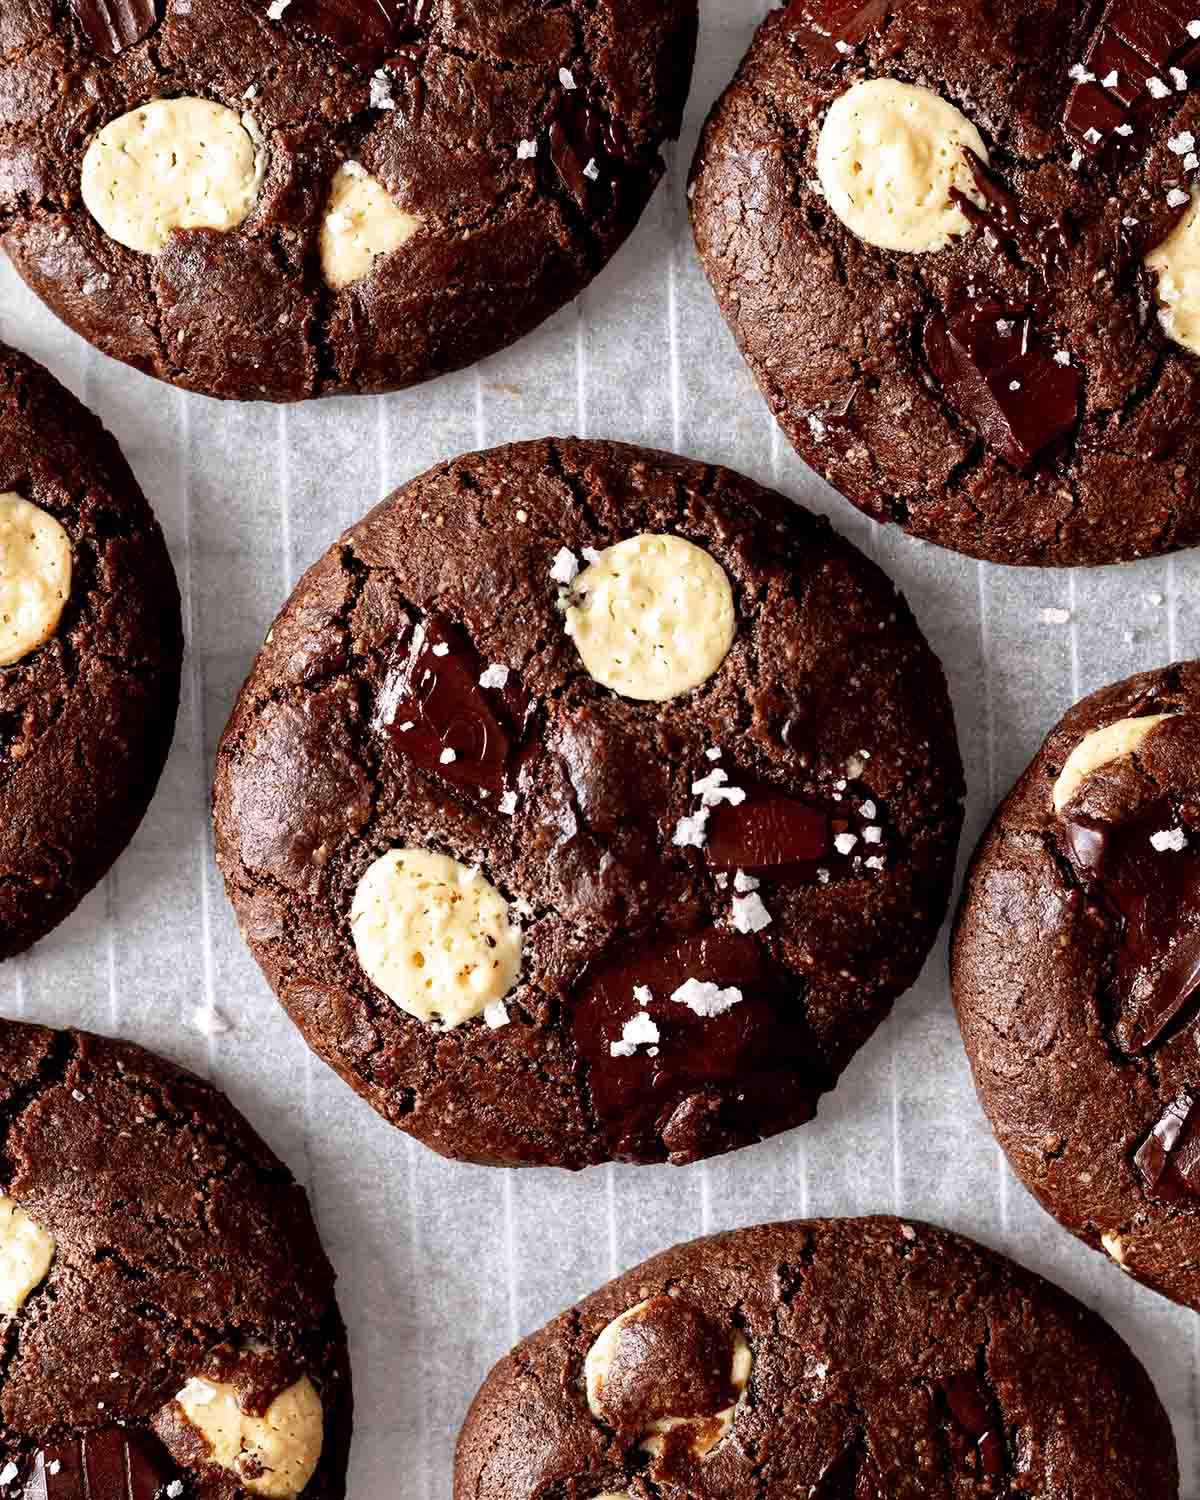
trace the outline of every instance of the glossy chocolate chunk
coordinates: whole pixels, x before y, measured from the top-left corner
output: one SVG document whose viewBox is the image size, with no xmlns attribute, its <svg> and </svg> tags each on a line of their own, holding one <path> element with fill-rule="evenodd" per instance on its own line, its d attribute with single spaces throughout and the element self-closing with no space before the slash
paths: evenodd
<svg viewBox="0 0 1200 1500">
<path fill-rule="evenodd" d="M 1005 1469 L 1005 1450 L 1001 1424 L 996 1414 L 993 1401 L 978 1374 L 972 1371 L 955 1375 L 942 1382 L 941 1389 L 952 1418 L 961 1430 L 974 1441 L 983 1471 L 991 1477 L 1002 1475 Z"/>
<path fill-rule="evenodd" d="M 1114 1035 L 1125 1052 L 1143 1053 L 1193 1019 L 1200 1006 L 1200 840 L 1190 823 L 1187 827 L 1188 844 L 1184 850 L 1157 850 L 1151 842 L 1152 835 L 1180 827 L 1180 816 L 1170 798 L 1155 801 L 1124 821 L 1112 824 L 1084 817 L 1066 820 L 1065 832 L 1066 853 L 1086 892 L 1120 924 L 1120 941 L 1112 963 L 1111 1000 L 1115 1008 Z M 1192 825 L 1200 810 L 1191 810 Z"/>
<path fill-rule="evenodd" d="M 1165 0 L 1109 0 L 1082 58 L 1083 67 L 1091 76 L 1077 81 L 1068 98 L 1064 118 L 1064 129 L 1083 150 L 1096 154 L 1123 142 L 1145 142 L 1148 131 L 1183 98 L 1170 75 L 1171 68 L 1192 66 L 1193 40 L 1186 27 L 1198 16 L 1194 5 Z M 1155 77 L 1169 91 L 1158 99 L 1147 83 Z"/>
<path fill-rule="evenodd" d="M 386 61 L 400 44 L 427 16 L 430 0 L 292 0 L 282 18 L 288 23 L 301 25 L 327 40 L 349 61 L 363 71 L 372 71 Z"/>
<path fill-rule="evenodd" d="M 734 1345 L 730 1330 L 717 1325 L 702 1309 L 685 1297 L 661 1296 L 652 1299 L 621 1326 L 611 1363 L 604 1381 L 599 1403 L 606 1421 L 619 1432 L 640 1435 L 662 1419 L 675 1416 L 700 1417 L 714 1415 L 732 1405 L 738 1395 L 730 1383 Z"/>
<path fill-rule="evenodd" d="M 153 1434 L 135 1429 L 111 1427 L 45 1447 L 35 1457 L 21 1493 L 13 1500 L 155 1500 L 170 1482 L 182 1477 L 168 1454 Z"/>
<path fill-rule="evenodd" d="M 611 178 L 614 172 L 636 159 L 628 133 L 620 122 L 601 112 L 591 103 L 584 85 L 573 90 L 559 89 L 549 135 L 550 160 L 556 173 L 582 209 L 586 209 L 592 188 Z"/>
<path fill-rule="evenodd" d="M 585 980 L 571 1010 L 571 1033 L 594 1105 L 617 1158 L 629 1160 L 655 1159 L 658 1133 L 668 1138 L 672 1117 L 691 1095 L 702 1094 L 707 1086 L 723 1086 L 767 1068 L 780 1071 L 780 1087 L 796 1088 L 795 1075 L 811 1052 L 796 984 L 777 971 L 756 938 L 716 927 L 681 939 L 665 939 L 633 951 Z M 643 1008 L 632 992 L 643 985 L 653 994 L 646 1007 L 661 1036 L 654 1056 L 643 1046 L 630 1057 L 612 1057 L 611 1045 L 621 1039 L 624 1025 Z M 741 991 L 743 998 L 719 1015 L 703 1016 L 669 997 L 690 978 Z"/>
<path fill-rule="evenodd" d="M 498 795 L 506 785 L 506 770 L 523 729 L 528 703 L 512 673 L 504 689 L 485 689 L 478 684 L 484 666 L 463 632 L 442 617 L 432 616 L 406 631 L 398 642 L 376 700 L 371 725 L 413 762 L 456 785 Z M 447 751 L 453 751 L 453 760 L 442 760 Z"/>
<path fill-rule="evenodd" d="M 827 1467 L 817 1483 L 810 1491 L 811 1500 L 890 1500 L 889 1492 L 885 1489 L 879 1469 L 873 1457 L 867 1449 L 864 1442 L 860 1441 L 843 1453 Z"/>
<path fill-rule="evenodd" d="M 984 234 L 986 243 L 1001 251 L 1014 263 L 1047 279 L 1064 265 L 1069 251 L 1068 229 L 1061 219 L 1039 217 L 1028 212 L 973 152 L 964 149 L 963 156 L 971 172 L 977 193 L 984 201 L 982 206 L 955 188 L 951 193 L 968 220 Z"/>
<path fill-rule="evenodd" d="M 815 873 L 817 864 L 829 855 L 832 847 L 833 830 L 829 813 L 824 808 L 765 788 L 750 792 L 745 802 L 736 806 L 724 802 L 711 811 L 705 853 L 711 866 L 720 871 L 742 870 L 748 874 L 776 879 Z M 842 819 L 838 832 L 848 826 Z"/>
<path fill-rule="evenodd" d="M 1185 1203 L 1200 1196 L 1200 1109 L 1193 1094 L 1184 1090 L 1171 1102 L 1135 1155 L 1134 1162 L 1149 1194 L 1171 1203 Z"/>
<path fill-rule="evenodd" d="M 105 57 L 113 58 L 145 38 L 158 23 L 161 0 L 71 0 L 71 8 L 91 48 Z"/>
<path fill-rule="evenodd" d="M 825 62 L 837 60 L 878 30 L 886 19 L 890 9 L 890 0 L 792 0 L 787 19 L 793 36 L 814 60 Z"/>
<path fill-rule="evenodd" d="M 929 368 L 941 386 L 947 402 L 967 421 L 977 428 L 984 444 L 1016 468 L 1027 469 L 1047 449 L 1070 434 L 1078 422 L 1083 373 L 1072 364 L 1060 364 L 1033 331 L 1027 310 L 1012 311 L 996 301 L 972 301 L 949 315 L 938 312 L 927 322 L 923 345 Z"/>
</svg>

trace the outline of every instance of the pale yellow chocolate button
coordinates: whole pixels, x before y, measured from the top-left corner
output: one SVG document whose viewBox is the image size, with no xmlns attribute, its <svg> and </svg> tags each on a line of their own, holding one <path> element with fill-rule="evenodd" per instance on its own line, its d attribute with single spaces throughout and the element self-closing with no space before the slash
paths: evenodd
<svg viewBox="0 0 1200 1500">
<path fill-rule="evenodd" d="M 317 1468 L 323 1445 L 323 1414 L 320 1396 L 306 1375 L 278 1395 L 261 1418 L 242 1411 L 234 1386 L 200 1378 L 191 1378 L 175 1398 L 189 1423 L 206 1439 L 211 1449 L 210 1462 L 236 1474 L 246 1491 L 275 1500 L 292 1500 L 302 1492 Z"/>
<path fill-rule="evenodd" d="M 1146 257 L 1145 263 L 1148 269 L 1157 274 L 1156 296 L 1160 306 L 1159 319 L 1164 330 L 1173 341 L 1195 353 L 1200 353 L 1200 191 L 1193 191 L 1191 206 L 1169 236 Z"/>
<path fill-rule="evenodd" d="M 31 1219 L 20 1206 L 8 1197 L 0 1195 L 0 1315 L 11 1316 L 18 1312 L 31 1292 L 38 1287 L 48 1274 L 55 1252 L 55 1243 L 52 1237 Z"/>
<path fill-rule="evenodd" d="M 81 188 L 85 206 L 110 237 L 134 251 L 155 256 L 164 250 L 173 231 L 206 228 L 228 232 L 246 220 L 259 194 L 265 173 L 265 153 L 251 132 L 252 120 L 220 104 L 198 97 L 154 100 L 108 123 L 93 139 L 84 157 Z"/>
<path fill-rule="evenodd" d="M 326 283 L 337 291 L 358 282 L 370 273 L 377 259 L 398 249 L 422 228 L 422 219 L 400 209 L 381 182 L 355 162 L 347 162 L 340 167 L 334 177 L 320 235 L 320 249 L 322 272 Z"/>
<path fill-rule="evenodd" d="M 357 886 L 351 909 L 352 930 L 359 961 L 369 977 L 399 1008 L 419 1019 L 449 1029 L 482 1014 L 488 1006 L 503 998 L 516 982 L 521 966 L 523 942 L 520 928 L 510 922 L 508 902 L 480 872 L 446 856 L 416 847 L 390 851 L 370 865 Z"/>
<path fill-rule="evenodd" d="M 605 549 L 572 583 L 565 625 L 590 676 L 622 696 L 643 701 L 666 701 L 696 688 L 720 668 L 732 644 L 736 628 L 732 590 L 724 570 L 704 549 L 672 535 L 640 534 Z"/>
<path fill-rule="evenodd" d="M 55 634 L 70 593 L 72 574 L 72 551 L 70 539 L 60 523 L 41 508 L 12 493 L 0 494 L 0 666 L 10 665 L 29 654 Z"/>
<path fill-rule="evenodd" d="M 1134 753 L 1150 733 L 1172 715 L 1153 715 L 1124 719 L 1090 732 L 1079 741 L 1066 760 L 1053 788 L 1053 803 L 1056 811 L 1061 812 L 1071 800 L 1087 778 L 1103 766 Z"/>
<path fill-rule="evenodd" d="M 641 1444 L 643 1449 L 654 1455 L 662 1451 L 664 1435 L 680 1427 L 693 1427 L 696 1433 L 691 1445 L 698 1456 L 707 1454 L 732 1430 L 741 1398 L 749 1384 L 753 1362 L 751 1350 L 741 1331 L 735 1328 L 732 1332 L 731 1386 L 736 1393 L 735 1399 L 727 1408 L 710 1415 L 687 1415 L 663 1417 L 651 1422 Z M 589 1409 L 598 1420 L 604 1421 L 603 1389 L 616 1354 L 622 1329 L 651 1304 L 649 1298 L 629 1308 L 606 1326 L 591 1346 L 585 1359 L 584 1378 Z"/>
<path fill-rule="evenodd" d="M 892 79 L 880 78 L 857 83 L 830 106 L 817 143 L 817 170 L 821 187 L 833 212 L 858 238 L 881 248 L 909 253 L 938 251 L 969 230 L 969 222 L 950 192 L 954 188 L 976 202 L 981 201 L 962 151 L 970 150 L 986 164 L 989 155 L 977 129 L 959 110 L 932 91 Z"/>
</svg>

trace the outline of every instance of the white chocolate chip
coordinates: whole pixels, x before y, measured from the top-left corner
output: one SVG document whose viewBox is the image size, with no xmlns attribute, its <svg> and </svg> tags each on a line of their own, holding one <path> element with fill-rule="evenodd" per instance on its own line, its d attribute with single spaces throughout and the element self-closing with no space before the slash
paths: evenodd
<svg viewBox="0 0 1200 1500">
<path fill-rule="evenodd" d="M 609 547 L 577 577 L 565 625 L 589 674 L 604 686 L 634 700 L 662 702 L 698 687 L 719 669 L 732 644 L 736 627 L 732 590 L 724 570 L 706 551 L 684 539 L 669 535 L 641 534 Z"/>
<path fill-rule="evenodd" d="M 1163 311 L 1162 320 L 1165 330 L 1175 342 L 1196 353 L 1200 353 L 1200 194 L 1193 193 L 1190 208 L 1166 239 L 1146 256 L 1145 264 L 1149 270 L 1157 274 L 1157 299 Z M 1181 206 L 1188 199 L 1184 193 L 1172 206 Z"/>
<path fill-rule="evenodd" d="M 523 943 L 520 927 L 510 921 L 508 903 L 489 881 L 454 859 L 425 849 L 394 849 L 374 862 L 360 880 L 352 903 L 351 924 L 359 961 L 370 978 L 400 1009 L 421 1020 L 449 1029 L 477 1016 L 511 990 L 520 972 Z"/>
<path fill-rule="evenodd" d="M 72 549 L 69 537 L 57 520 L 44 510 L 13 493 L 0 494 L 0 667 L 19 661 L 52 637 L 57 629 L 71 588 L 72 570 Z"/>
<path fill-rule="evenodd" d="M 12 1316 L 18 1312 L 31 1292 L 44 1280 L 50 1268 L 55 1252 L 55 1242 L 13 1199 L 0 1195 L 0 1316 Z"/>
<path fill-rule="evenodd" d="M 250 118 L 204 98 L 186 97 L 154 100 L 109 122 L 93 139 L 83 159 L 81 188 L 84 204 L 108 236 L 128 248 L 147 255 L 160 255 L 175 230 L 207 228 L 228 232 L 242 223 L 253 209 L 265 175 L 265 154 L 247 127 Z"/>
<path fill-rule="evenodd" d="M 1053 800 L 1055 811 L 1061 813 L 1087 778 L 1104 766 L 1116 760 L 1133 754 L 1155 727 L 1165 721 L 1171 715 L 1152 715 L 1124 719 L 1090 732 L 1081 739 L 1067 758 L 1054 785 Z"/>
<path fill-rule="evenodd" d="M 272 1500 L 291 1500 L 302 1492 L 317 1468 L 323 1445 L 323 1415 L 320 1397 L 307 1375 L 279 1394 L 261 1418 L 242 1411 L 234 1386 L 193 1378 L 174 1398 L 190 1424 L 208 1441 L 211 1451 L 208 1461 L 237 1475 L 244 1489 Z"/>
<path fill-rule="evenodd" d="M 958 110 L 932 91 L 892 79 L 879 78 L 856 83 L 830 106 L 818 140 L 817 165 L 821 187 L 835 214 L 854 234 L 870 244 L 896 251 L 919 253 L 942 250 L 955 237 L 967 233 L 971 225 L 950 192 L 955 189 L 975 202 L 981 201 L 963 153 L 965 148 L 986 163 L 988 152 L 976 127 Z"/>
<path fill-rule="evenodd" d="M 714 1448 L 732 1431 L 738 1406 L 749 1384 L 753 1362 L 750 1348 L 739 1329 L 731 1330 L 731 1387 L 736 1393 L 735 1401 L 718 1413 L 709 1414 L 699 1413 L 665 1417 L 651 1422 L 641 1445 L 645 1451 L 657 1455 L 662 1450 L 662 1439 L 669 1432 L 680 1427 L 695 1427 L 696 1435 L 692 1445 L 697 1456 L 702 1457 Z M 626 1310 L 604 1328 L 592 1345 L 585 1359 L 584 1374 L 588 1404 L 593 1416 L 604 1421 L 603 1394 L 604 1386 L 616 1355 L 622 1329 L 650 1305 L 650 1298 Z"/>
<path fill-rule="evenodd" d="M 340 290 L 352 285 L 369 275 L 378 259 L 396 251 L 415 235 L 423 225 L 422 219 L 401 209 L 378 179 L 366 173 L 357 163 L 347 162 L 340 167 L 334 176 L 320 232 L 320 257 L 323 277 L 330 288 Z"/>
</svg>

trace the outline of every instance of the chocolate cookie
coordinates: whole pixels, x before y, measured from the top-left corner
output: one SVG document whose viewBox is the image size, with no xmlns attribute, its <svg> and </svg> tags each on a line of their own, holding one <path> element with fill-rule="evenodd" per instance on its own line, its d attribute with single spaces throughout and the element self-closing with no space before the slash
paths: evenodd
<svg viewBox="0 0 1200 1500">
<path fill-rule="evenodd" d="M 404 486 L 346 534 L 302 580 L 261 650 L 219 748 L 215 785 L 217 855 L 247 943 L 310 1045 L 388 1119 L 444 1154 L 497 1165 L 686 1161 L 725 1151 L 803 1122 L 919 970 L 943 916 L 961 820 L 962 777 L 944 678 L 906 606 L 880 571 L 817 519 L 735 473 L 613 443 L 544 440 L 461 457 Z"/>
<path fill-rule="evenodd" d="M 0 1324 L 5 1346 L 0 1376 L 0 1488 L 9 1500 L 230 1500 L 240 1497 L 322 1500 L 343 1495 L 353 1410 L 345 1333 L 333 1295 L 334 1274 L 322 1251 L 302 1188 L 214 1087 L 129 1043 L 0 1020 Z"/>
<path fill-rule="evenodd" d="M 178 703 L 182 645 L 179 594 L 162 532 L 116 444 L 97 419 L 33 361 L 0 344 L 0 959 L 22 951 L 64 919 L 106 872 L 134 834 L 152 797 L 171 742 Z"/>
<path fill-rule="evenodd" d="M 488 0 L 23 0 L 0 17 L 0 237 L 22 276 L 59 316 L 103 351 L 175 384 L 219 397 L 289 401 L 329 392 L 393 390 L 470 363 L 521 337 L 585 287 L 631 232 L 664 169 L 660 147 L 678 132 L 695 47 L 697 0 Z"/>
<path fill-rule="evenodd" d="M 792 0 L 766 18 L 735 79 L 710 116 L 692 172 L 692 217 L 700 255 L 723 312 L 774 414 L 799 453 L 867 514 L 978 558 L 1017 564 L 1093 564 L 1153 555 L 1200 542 L 1200 436 L 1194 419 L 1200 387 L 1200 191 L 1196 187 L 1200 156 L 1200 19 L 1180 0 Z"/>
<path fill-rule="evenodd" d="M 553 1493 L 594 1500 L 638 1500 L 666 1493 L 725 1500 L 961 1500 L 977 1496 L 1104 1496 L 1111 1500 L 1176 1500 L 1179 1477 L 1170 1423 L 1143 1368 L 1108 1324 L 1057 1288 L 975 1243 L 932 1227 L 880 1217 L 776 1224 L 735 1231 L 677 1247 L 635 1268 L 528 1338 L 495 1367 L 477 1396 L 460 1436 L 455 1473 L 456 1500 L 527 1500 Z"/>
<path fill-rule="evenodd" d="M 1091 695 L 1066 714 L 1000 808 L 976 854 L 959 913 L 953 957 L 953 992 L 981 1100 L 1017 1174 L 1059 1222 L 1135 1276 L 1175 1300 L 1200 1308 L 1200 809 L 1200 664 L 1186 663 L 1137 676 Z"/>
</svg>

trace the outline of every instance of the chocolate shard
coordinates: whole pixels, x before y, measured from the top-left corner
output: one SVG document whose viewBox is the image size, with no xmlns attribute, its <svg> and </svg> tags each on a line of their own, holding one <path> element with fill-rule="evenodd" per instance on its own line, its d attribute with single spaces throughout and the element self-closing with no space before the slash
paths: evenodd
<svg viewBox="0 0 1200 1500">
<path fill-rule="evenodd" d="M 110 1427 L 44 1447 L 35 1455 L 20 1500 L 155 1500 L 169 1483 L 183 1476 L 153 1433 L 131 1428 Z"/>
<path fill-rule="evenodd" d="M 1063 118 L 1064 130 L 1080 148 L 1095 155 L 1123 143 L 1144 142 L 1148 132 L 1182 97 L 1170 76 L 1171 68 L 1186 67 L 1195 47 L 1187 26 L 1196 18 L 1194 6 L 1172 0 L 1108 0 L 1082 59 L 1083 75 L 1077 79 L 1069 95 Z"/>
<path fill-rule="evenodd" d="M 976 1371 L 966 1371 L 941 1381 L 941 1389 L 954 1422 L 975 1444 L 981 1466 L 991 1478 L 1004 1474 L 1006 1463 L 1002 1428 L 990 1394 Z"/>
<path fill-rule="evenodd" d="M 464 634 L 443 617 L 431 616 L 408 631 L 397 644 L 377 695 L 371 722 L 376 731 L 386 736 L 400 753 L 453 784 L 493 795 L 505 789 L 507 769 L 525 725 L 529 707 L 527 697 L 511 673 L 504 689 L 483 688 L 479 681 L 484 666 Z"/>
<path fill-rule="evenodd" d="M 159 21 L 162 0 L 71 0 L 71 8 L 92 50 L 108 58 L 114 58 L 149 35 Z"/>
<path fill-rule="evenodd" d="M 587 86 L 583 85 L 573 90 L 558 89 L 549 134 L 549 157 L 554 169 L 581 209 L 586 210 L 593 189 L 611 181 L 613 174 L 636 159 L 636 154 L 627 132 L 620 122 L 597 109 L 587 97 Z"/>
<path fill-rule="evenodd" d="M 1168 1106 L 1134 1156 L 1134 1162 L 1149 1194 L 1168 1203 L 1181 1204 L 1200 1197 L 1200 1105 L 1192 1093 L 1184 1089 Z"/>
<path fill-rule="evenodd" d="M 303 26 L 329 42 L 354 66 L 364 72 L 374 71 L 394 53 L 398 47 L 427 18 L 430 0 L 292 0 L 282 16 L 284 23 Z"/>
<path fill-rule="evenodd" d="M 1070 247 L 1067 226 L 1061 219 L 1038 216 L 1027 212 L 1018 200 L 974 153 L 964 148 L 962 154 L 971 173 L 977 193 L 984 200 L 982 206 L 955 188 L 952 195 L 969 221 L 984 234 L 989 245 L 1002 251 L 1014 264 L 1037 272 L 1046 280 L 1065 263 Z"/>
<path fill-rule="evenodd" d="M 927 323 L 924 336 L 925 357 L 949 404 L 978 431 L 986 446 L 1016 468 L 1028 469 L 1043 452 L 1069 435 L 1078 423 L 1083 376 L 1077 366 L 1057 362 L 1048 347 L 1033 335 L 1029 310 L 1012 311 L 996 301 L 972 301 L 949 315 L 938 312 Z"/>
<path fill-rule="evenodd" d="M 830 62 L 843 58 L 847 53 L 881 28 L 891 9 L 890 0 L 792 0 L 786 19 L 793 37 L 815 61 Z"/>
<path fill-rule="evenodd" d="M 1151 836 L 1178 826 L 1178 814 L 1170 798 L 1156 799 L 1122 822 L 1106 822 L 1082 816 L 1066 820 L 1064 850 L 1087 895 L 1111 916 L 1119 931 L 1110 984 L 1111 1001 L 1117 1013 L 1113 1030 L 1118 1045 L 1129 1054 L 1142 1055 L 1195 1020 L 1200 1004 L 1200 848 L 1193 829 L 1183 849 L 1159 850 Z"/>
</svg>

